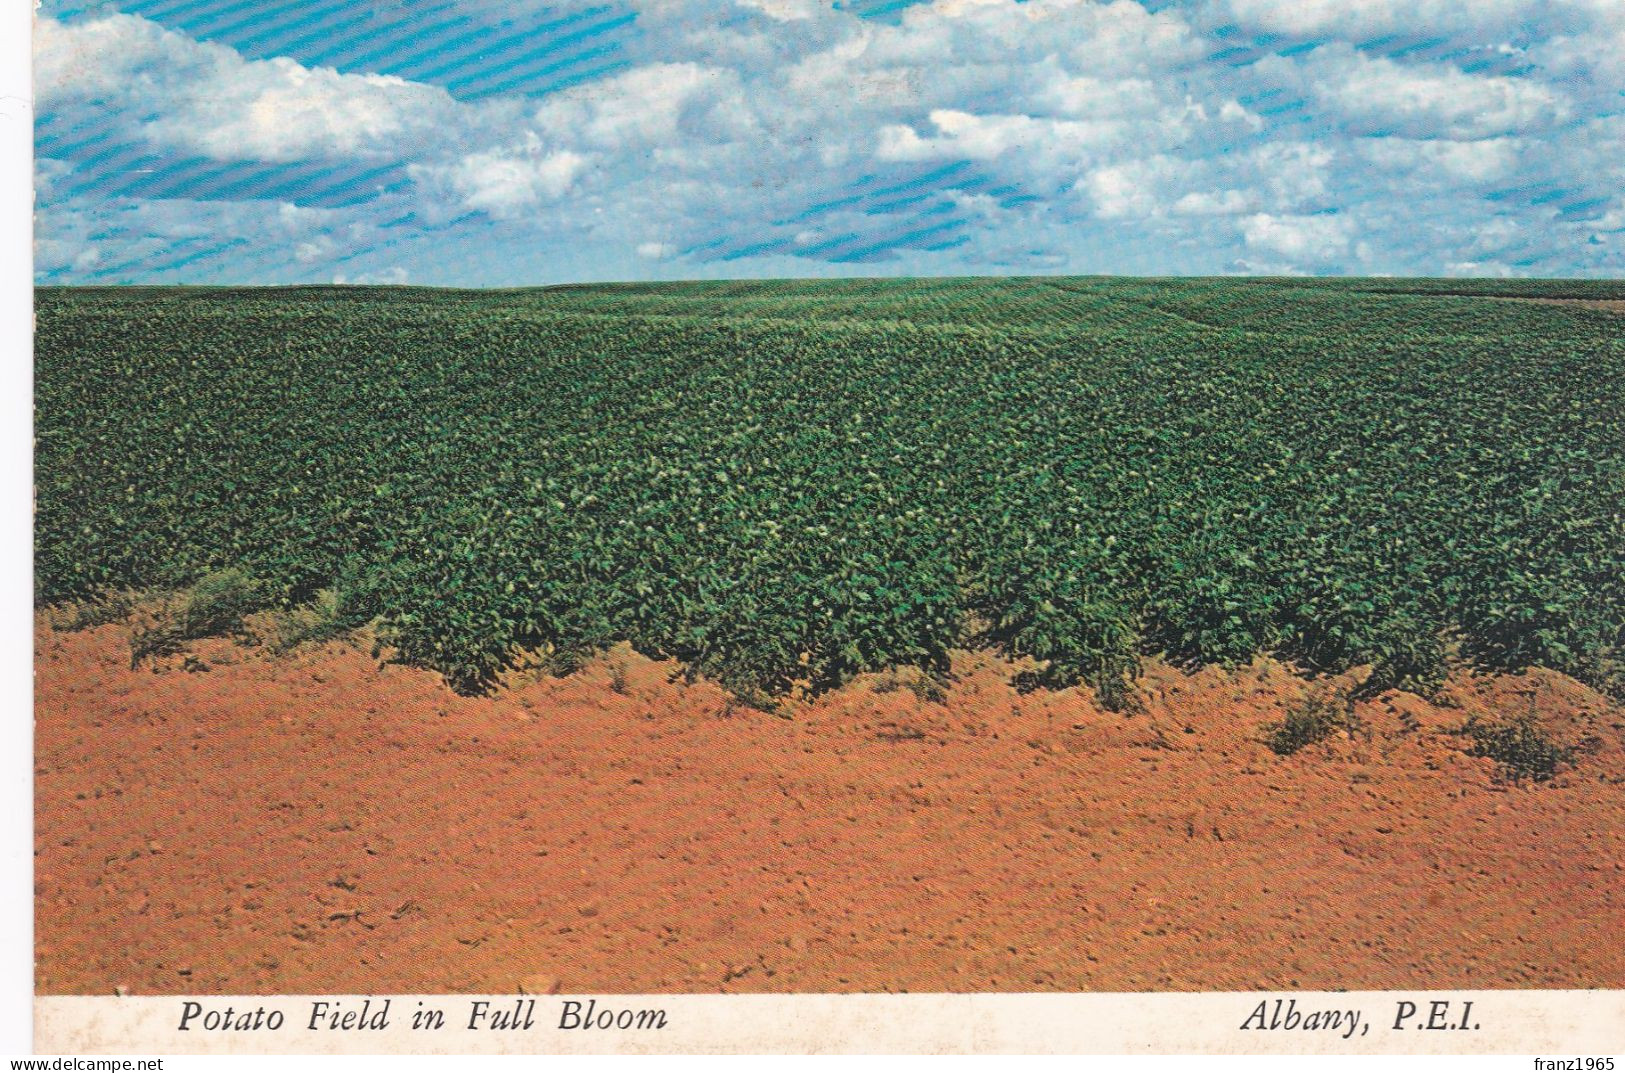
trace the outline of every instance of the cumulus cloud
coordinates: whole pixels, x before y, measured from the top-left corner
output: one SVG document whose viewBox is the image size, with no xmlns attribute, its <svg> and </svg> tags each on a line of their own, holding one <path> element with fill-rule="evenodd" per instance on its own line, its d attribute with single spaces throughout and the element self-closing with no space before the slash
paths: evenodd
<svg viewBox="0 0 1625 1073">
<path fill-rule="evenodd" d="M 1248 217 L 1243 223 L 1242 230 L 1247 246 L 1280 254 L 1295 262 L 1321 263 L 1335 259 L 1348 249 L 1352 231 L 1349 221 L 1337 216 L 1274 216 L 1265 212 Z"/>
<path fill-rule="evenodd" d="M 1110 165 L 1093 170 L 1080 184 L 1092 201 L 1096 215 L 1104 219 L 1125 219 L 1158 215 L 1167 204 L 1167 184 L 1179 174 L 1179 166 L 1166 157 L 1155 157 Z"/>
<path fill-rule="evenodd" d="M 335 284 L 403 285 L 409 282 L 410 274 L 405 266 L 395 265 L 377 271 L 361 273 L 353 277 L 342 273 L 335 275 L 331 281 Z"/>
<path fill-rule="evenodd" d="M 1378 133 L 1412 137 L 1479 138 L 1548 129 L 1568 119 L 1570 106 L 1559 88 L 1522 78 L 1475 76 L 1450 67 L 1417 69 L 1383 58 L 1371 59 L 1352 53 L 1342 62 L 1330 66 L 1316 92 L 1359 133 Z"/>
<path fill-rule="evenodd" d="M 740 0 L 742 6 L 758 10 L 779 21 L 801 21 L 814 17 L 823 5 L 815 0 Z"/>
<path fill-rule="evenodd" d="M 546 99 L 533 116 L 539 129 L 614 151 L 653 146 L 676 146 L 693 140 L 706 141 L 746 135 L 751 131 L 750 110 L 740 94 L 738 77 L 733 71 L 692 63 L 660 63 L 646 66 Z"/>
<path fill-rule="evenodd" d="M 329 68 L 308 69 L 285 57 L 250 62 L 228 48 L 192 40 L 136 16 L 116 15 L 68 24 L 39 19 L 36 41 L 36 84 L 41 106 L 53 107 L 93 98 L 97 108 L 125 113 L 132 121 L 120 133 L 226 160 L 251 158 L 285 162 L 316 154 L 339 156 L 373 154 L 432 138 L 454 102 L 443 90 L 379 74 L 346 75 Z"/>
<path fill-rule="evenodd" d="M 1258 146 L 1247 155 L 1240 168 L 1253 179 L 1253 186 L 1266 196 L 1271 207 L 1277 210 L 1300 209 L 1328 198 L 1333 178 L 1332 169 L 1338 154 L 1334 147 L 1318 142 L 1284 138 Z"/>
<path fill-rule="evenodd" d="M 1457 35 L 1494 45 L 1525 35 L 1528 27 L 1544 26 L 1549 34 L 1587 28 L 1620 16 L 1615 0 L 1473 0 L 1469 3 L 1449 0 L 1222 0 L 1213 5 L 1212 23 L 1229 22 L 1252 30 L 1270 32 L 1298 39 L 1339 39 L 1358 43 L 1390 34 L 1426 36 Z"/>
<path fill-rule="evenodd" d="M 561 198 L 569 191 L 587 163 L 584 157 L 570 150 L 544 151 L 538 143 L 526 151 L 517 152 L 501 150 L 471 154 L 446 165 L 424 167 L 418 173 L 431 183 L 443 186 L 464 208 L 488 212 L 499 219 L 509 219 Z"/>
<path fill-rule="evenodd" d="M 1009 152 L 1075 157 L 1092 144 L 1111 140 L 1119 134 L 1119 124 L 1092 125 L 1070 120 L 1040 119 L 1024 115 L 977 115 L 950 109 L 932 110 L 929 118 L 935 129 L 935 137 L 922 138 L 909 126 L 889 125 L 881 129 L 876 154 L 884 160 L 963 159 L 990 160 Z"/>
<path fill-rule="evenodd" d="M 1172 210 L 1175 214 L 1195 216 L 1232 216 L 1248 211 L 1253 201 L 1246 192 L 1235 189 L 1219 191 L 1196 191 L 1183 195 L 1174 202 Z"/>
<path fill-rule="evenodd" d="M 1548 274 L 1625 272 L 1621 94 L 1625 84 L 1625 6 L 1614 0 L 1296 0 L 1200 0 L 1153 10 L 1132 0 L 927 0 L 872 19 L 814 0 L 659 0 L 644 5 L 607 73 L 540 96 L 458 97 L 449 86 L 280 57 L 254 59 L 128 14 L 39 20 L 36 66 L 42 111 L 159 153 L 288 166 L 374 168 L 355 195 L 319 201 L 211 178 L 196 194 L 120 179 L 121 194 L 98 199 L 94 167 L 145 167 L 143 160 L 44 151 L 36 169 L 42 205 L 40 264 L 55 280 L 104 275 L 169 242 L 232 246 L 234 263 L 270 278 L 322 272 L 360 278 L 408 265 L 413 278 L 455 282 L 534 282 L 537 274 L 1069 271 L 1362 271 L 1436 273 L 1472 265 Z M 448 0 L 487 29 L 601 15 L 588 0 Z M 204 272 L 211 261 L 173 257 L 168 273 Z"/>
<path fill-rule="evenodd" d="M 1480 140 L 1418 139 L 1392 137 L 1367 140 L 1359 149 L 1365 159 L 1386 175 L 1409 175 L 1440 184 L 1479 184 L 1499 182 L 1514 174 L 1522 154 L 1531 148 L 1520 139 L 1512 137 L 1494 137 Z"/>
</svg>

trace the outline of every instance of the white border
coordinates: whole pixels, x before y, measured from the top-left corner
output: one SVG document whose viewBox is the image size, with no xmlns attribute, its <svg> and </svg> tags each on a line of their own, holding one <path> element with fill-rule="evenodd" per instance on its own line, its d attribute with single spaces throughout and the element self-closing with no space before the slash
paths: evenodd
<svg viewBox="0 0 1625 1073">
<path fill-rule="evenodd" d="M 32 148 L 33 108 L 31 78 L 32 4 L 8 2 L 0 8 L 0 360 L 5 366 L 0 432 L 0 609 L 0 689 L 8 702 L 0 714 L 0 829 L 0 1023 L 0 1052 L 26 1052 L 31 1040 L 32 942 L 32 424 L 33 374 L 32 341 Z"/>
<path fill-rule="evenodd" d="M 12 2 L 0 10 L 0 343 L 0 359 L 8 364 L 0 432 L 6 465 L 0 466 L 0 492 L 5 504 L 0 541 L 0 592 L 5 610 L 0 626 L 0 687 L 11 701 L 4 716 L 0 750 L 13 775 L 0 778 L 0 915 L 0 1054 L 25 1055 L 33 1050 L 32 851 L 32 430 L 33 370 L 32 347 L 32 104 L 31 67 L 32 13 L 28 4 Z M 713 1018 L 728 1006 L 777 1004 L 786 1012 L 831 1005 L 829 998 L 780 996 L 763 1000 L 663 996 L 655 999 L 706 1010 Z M 968 999 L 969 1004 L 1004 1008 L 996 1021 L 1069 1000 L 1061 997 L 991 996 Z M 1550 1015 L 1552 997 L 1567 1006 L 1579 997 L 1514 991 L 1496 997 L 1539 1022 Z M 43 1003 L 51 1012 L 96 1015 L 135 1013 L 137 1009 L 111 1000 L 56 1000 Z M 402 1056 L 387 1058 L 305 1059 L 323 1065 L 380 1069 L 444 1064 L 443 1060 Z M 1619 1024 L 1619 992 L 1588 994 L 1579 1006 L 1599 1003 L 1606 1012 L 1599 1027 L 1618 1034 L 1619 1045 L 1625 1046 L 1625 1025 Z M 1286 1068 L 1283 1060 L 1212 1056 L 1200 1065 L 1229 1069 Z M 1396 1070 L 1462 1067 L 1462 1059 L 1380 1058 L 1381 1063 Z M 1308 1064 L 1321 1068 L 1372 1068 L 1379 1060 L 1327 1055 Z M 1121 1064 L 1134 1068 L 1172 1068 L 1190 1061 L 1166 1056 L 1161 1061 L 1144 1056 Z M 832 1005 L 867 1006 L 867 1016 L 891 1000 L 879 995 L 837 999 Z M 1175 1006 L 1206 1004 L 1219 996 L 1160 996 L 1150 1001 Z M 1532 1068 L 1528 1058 L 1508 1056 L 1490 1061 L 1491 1068 Z M 1113 1001 L 1110 996 L 1074 997 L 1081 1008 Z M 219 1057 L 194 1063 L 179 1061 L 179 1068 L 219 1068 Z M 757 1045 L 771 1050 L 771 1033 L 754 1037 Z M 739 1018 L 737 1024 L 764 1027 L 759 1018 Z M 1120 1045 L 1125 1024 L 1118 1022 L 1111 1034 Z M 724 1035 L 713 1026 L 711 1039 L 725 1047 Z M 884 1050 L 886 1041 L 883 1032 L 871 1042 Z M 699 1061 L 677 1061 L 680 1067 L 700 1068 Z M 154 1014 L 170 1004 L 151 999 Z M 863 1050 L 862 1038 L 845 1040 Z M 704 1068 L 714 1068 L 718 1059 L 706 1059 Z M 264 1064 L 244 1056 L 243 1064 Z M 1539 1032 L 1520 1037 L 1534 1042 Z M 1177 1046 L 1173 1037 L 1158 1042 Z M 1060 1039 L 1076 1039 L 1063 1030 Z"/>
<path fill-rule="evenodd" d="M 81 1054 L 306 1055 L 449 1054 L 495 1055 L 784 1054 L 1122 1055 L 1149 1056 L 1294 1055 L 1304 1057 L 1539 1054 L 1551 1057 L 1606 1056 L 1620 1046 L 1625 1024 L 1625 991 L 1419 991 L 1000 994 L 491 995 L 133 996 L 42 997 L 36 1001 L 38 1044 L 44 1051 Z M 415 1030 L 413 1011 L 441 1011 L 444 1021 L 435 1031 Z M 339 1026 L 322 1015 L 346 1012 L 353 1021 Z M 1334 1010 L 1339 1016 L 1335 1028 L 1317 1022 Z M 595 1014 L 606 1022 L 593 1028 L 581 1023 Z M 499 1012 L 508 1023 L 491 1024 Z"/>
</svg>

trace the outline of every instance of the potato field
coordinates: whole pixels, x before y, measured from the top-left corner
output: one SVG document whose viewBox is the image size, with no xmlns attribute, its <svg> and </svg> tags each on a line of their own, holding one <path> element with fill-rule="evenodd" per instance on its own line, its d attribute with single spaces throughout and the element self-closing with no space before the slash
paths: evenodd
<svg viewBox="0 0 1625 1073">
<path fill-rule="evenodd" d="M 1371 666 L 1370 684 L 1427 691 L 1455 661 L 1505 670 L 1544 665 L 1621 696 L 1625 667 L 1625 317 L 1602 306 L 1625 295 L 1617 282 L 1001 279 L 651 284 L 484 291 L 344 287 L 44 289 L 37 293 L 37 602 L 43 605 L 185 588 L 218 571 L 240 571 L 263 607 L 289 609 L 326 599 L 347 626 L 372 623 L 402 661 L 439 670 L 461 692 L 485 690 L 521 655 L 541 653 L 562 669 L 619 640 L 756 700 L 833 687 L 864 671 L 908 666 L 943 675 L 951 649 L 984 648 L 1032 659 L 1024 687 L 1091 686 L 1109 705 L 1130 700 L 1143 657 L 1232 665 L 1269 652 L 1312 672 Z"/>
</svg>

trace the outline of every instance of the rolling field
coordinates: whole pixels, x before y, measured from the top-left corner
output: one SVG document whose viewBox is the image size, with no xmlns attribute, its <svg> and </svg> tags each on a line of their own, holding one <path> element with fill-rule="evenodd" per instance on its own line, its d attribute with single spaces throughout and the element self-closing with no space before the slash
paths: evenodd
<svg viewBox="0 0 1625 1073">
<path fill-rule="evenodd" d="M 37 295 L 36 982 L 41 993 L 964 991 L 1609 987 L 1625 985 L 1620 874 L 1625 873 L 1625 354 L 1624 283 L 1016 279 L 686 284 L 482 292 L 352 288 L 43 290 Z"/>
<path fill-rule="evenodd" d="M 1617 300 L 1625 285 L 1569 282 L 1055 279 L 629 284 L 490 293 L 358 288 L 41 290 L 38 298 L 37 599 L 41 604 L 184 587 L 214 575 L 237 611 L 316 605 L 342 626 L 373 622 L 403 661 L 440 671 L 457 690 L 482 691 L 526 652 L 566 669 L 619 640 L 756 701 L 835 687 L 862 672 L 913 666 L 940 677 L 955 647 L 1033 659 L 1021 686 L 1090 685 L 1108 705 L 1129 704 L 1144 655 L 1187 665 L 1237 665 L 1265 652 L 1320 673 L 1371 665 L 1368 687 L 1434 688 L 1452 659 L 1499 670 L 1543 665 L 1618 694 L 1625 615 L 1625 331 L 1607 308 L 1528 299 Z"/>
</svg>

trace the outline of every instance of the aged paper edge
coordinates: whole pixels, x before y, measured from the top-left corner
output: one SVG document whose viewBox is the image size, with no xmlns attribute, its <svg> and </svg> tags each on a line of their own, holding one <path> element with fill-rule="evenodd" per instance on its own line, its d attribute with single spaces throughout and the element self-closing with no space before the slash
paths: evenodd
<svg viewBox="0 0 1625 1073">
<path fill-rule="evenodd" d="M 658 995 L 434 996 L 41 996 L 34 1001 L 36 1054 L 576 1054 L 580 1053 L 1247 1054 L 1609 1054 L 1625 1046 L 1625 991 L 1531 991 L 1235 993 Z M 643 1027 L 560 1027 L 589 1010 L 597 1020 L 607 1011 L 627 1023 L 644 1013 Z M 229 1009 L 234 1020 L 260 1018 L 260 1028 L 203 1028 L 210 1012 L 218 1023 Z M 414 1013 L 439 1009 L 446 1020 L 439 1029 L 413 1028 Z M 333 1018 L 362 1013 L 376 1026 L 384 1010 L 383 1027 L 334 1027 Z M 1310 1013 L 1345 1012 L 1336 1028 L 1305 1026 Z M 1359 1012 L 1361 1029 L 1347 1032 L 1349 1010 Z M 283 1014 L 279 1030 L 263 1027 L 274 1012 Z M 1416 1011 L 1397 1029 L 1404 1002 Z M 652 1027 L 652 1011 L 663 1013 L 664 1027 Z M 1273 1026 L 1260 1027 L 1260 1003 Z M 484 1023 L 469 1027 L 477 1011 Z"/>
</svg>

